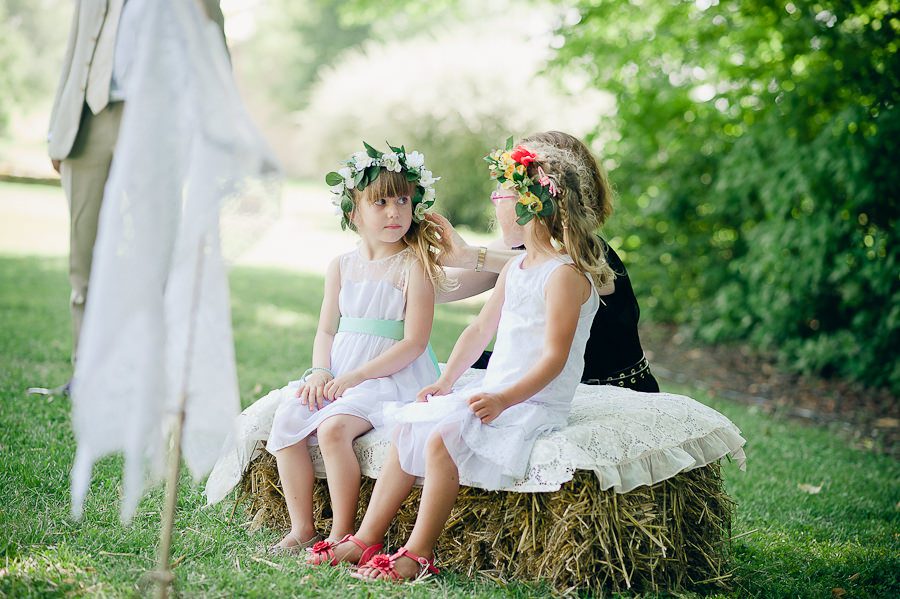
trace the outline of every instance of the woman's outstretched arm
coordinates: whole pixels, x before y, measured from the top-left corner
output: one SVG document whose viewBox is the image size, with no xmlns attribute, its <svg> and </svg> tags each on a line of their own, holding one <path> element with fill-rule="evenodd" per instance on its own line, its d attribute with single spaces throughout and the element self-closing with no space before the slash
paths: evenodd
<svg viewBox="0 0 900 599">
<path fill-rule="evenodd" d="M 509 260 L 519 254 L 522 250 L 513 250 L 504 247 L 502 240 L 496 240 L 487 245 L 483 266 L 480 272 L 475 270 L 481 247 L 469 245 L 455 229 L 446 217 L 435 213 L 429 213 L 426 217 L 440 228 L 442 243 L 441 261 L 449 277 L 458 281 L 459 287 L 451 291 L 437 294 L 436 303 L 446 303 L 474 296 L 493 288 L 497 282 L 498 275 Z"/>
</svg>

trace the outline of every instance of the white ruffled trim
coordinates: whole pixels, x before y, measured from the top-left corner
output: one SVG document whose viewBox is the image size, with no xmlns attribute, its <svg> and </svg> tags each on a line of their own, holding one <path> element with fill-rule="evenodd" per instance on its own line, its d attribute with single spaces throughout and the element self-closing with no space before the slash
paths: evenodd
<svg viewBox="0 0 900 599">
<path fill-rule="evenodd" d="M 728 429 L 718 429 L 701 438 L 688 440 L 677 446 L 649 452 L 635 459 L 613 466 L 602 466 L 594 470 L 603 490 L 611 488 L 618 493 L 626 493 L 642 485 L 649 486 L 688 471 L 711 464 L 727 456 L 734 460 L 742 471 L 746 469 L 746 458 L 743 446 L 745 442 L 741 436 Z"/>
</svg>

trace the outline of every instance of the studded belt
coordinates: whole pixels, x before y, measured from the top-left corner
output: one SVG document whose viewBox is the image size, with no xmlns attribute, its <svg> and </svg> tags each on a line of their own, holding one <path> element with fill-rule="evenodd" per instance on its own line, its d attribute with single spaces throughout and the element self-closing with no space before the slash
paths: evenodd
<svg viewBox="0 0 900 599">
<path fill-rule="evenodd" d="M 626 383 L 635 384 L 640 379 L 644 379 L 649 373 L 650 364 L 644 355 L 642 358 L 635 364 L 620 371 L 615 373 L 611 376 L 603 378 L 586 379 L 583 383 L 595 385 L 615 385 L 624 387 Z"/>
</svg>

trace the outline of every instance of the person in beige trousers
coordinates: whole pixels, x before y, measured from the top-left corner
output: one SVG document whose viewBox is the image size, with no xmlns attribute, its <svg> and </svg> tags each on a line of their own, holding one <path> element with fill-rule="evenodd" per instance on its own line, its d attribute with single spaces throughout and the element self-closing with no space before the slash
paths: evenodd
<svg viewBox="0 0 900 599">
<path fill-rule="evenodd" d="M 112 162 L 125 98 L 125 85 L 140 26 L 139 11 L 129 10 L 136 3 L 132 0 L 76 0 L 73 18 L 59 82 L 51 115 L 48 138 L 49 154 L 54 168 L 59 172 L 70 210 L 70 235 L 69 276 L 71 288 L 70 303 L 73 328 L 72 363 L 77 359 L 78 340 L 88 292 L 93 250 L 105 186 Z M 209 17 L 224 31 L 224 19 L 217 0 L 199 0 Z M 68 382 L 60 391 L 68 392 Z"/>
</svg>

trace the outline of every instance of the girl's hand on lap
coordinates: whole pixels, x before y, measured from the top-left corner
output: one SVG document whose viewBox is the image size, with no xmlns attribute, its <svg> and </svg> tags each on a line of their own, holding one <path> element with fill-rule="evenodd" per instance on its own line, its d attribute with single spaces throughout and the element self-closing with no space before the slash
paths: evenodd
<svg viewBox="0 0 900 599">
<path fill-rule="evenodd" d="M 337 377 L 325 384 L 324 391 L 324 395 L 326 399 L 333 401 L 341 397 L 346 390 L 355 386 L 367 379 L 359 371 L 351 371 Z"/>
<path fill-rule="evenodd" d="M 453 385 L 442 379 L 438 379 L 436 382 L 423 388 L 417 393 L 416 400 L 418 402 L 428 402 L 428 396 L 434 396 L 447 395 L 450 391 Z"/>
<path fill-rule="evenodd" d="M 477 393 L 468 399 L 468 403 L 471 410 L 484 424 L 488 424 L 494 420 L 507 408 L 505 400 L 502 395 L 494 393 Z"/>
<path fill-rule="evenodd" d="M 321 409 L 324 404 L 325 394 L 324 392 L 325 386 L 331 379 L 329 374 L 321 371 L 317 371 L 307 377 L 305 382 L 301 384 L 295 395 L 299 398 L 302 405 L 308 405 L 310 410 Z"/>
</svg>

